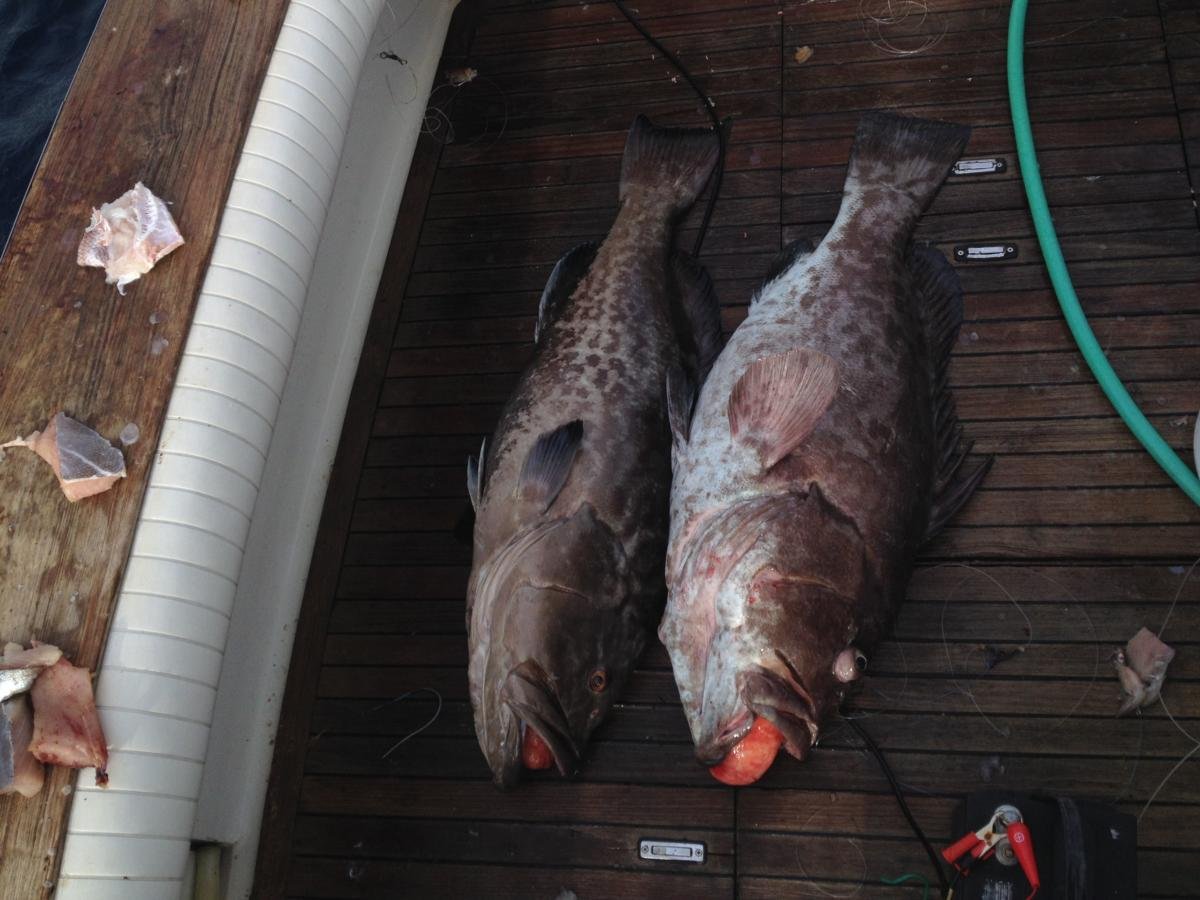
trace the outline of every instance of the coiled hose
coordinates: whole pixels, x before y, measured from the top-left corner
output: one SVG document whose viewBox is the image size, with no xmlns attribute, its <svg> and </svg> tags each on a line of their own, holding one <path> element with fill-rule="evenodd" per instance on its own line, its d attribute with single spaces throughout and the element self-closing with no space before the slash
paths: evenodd
<svg viewBox="0 0 1200 900">
<path fill-rule="evenodd" d="M 1026 98 L 1023 64 L 1025 23 L 1028 0 L 1014 0 L 1010 14 L 1007 50 L 1007 75 L 1012 119 L 1021 172 L 1038 239 L 1054 290 L 1070 330 L 1091 371 L 1115 409 L 1146 450 L 1193 502 L 1200 505 L 1200 479 L 1167 443 L 1142 412 L 1110 365 L 1091 328 L 1074 289 L 1055 231 L 1039 172 Z"/>
</svg>

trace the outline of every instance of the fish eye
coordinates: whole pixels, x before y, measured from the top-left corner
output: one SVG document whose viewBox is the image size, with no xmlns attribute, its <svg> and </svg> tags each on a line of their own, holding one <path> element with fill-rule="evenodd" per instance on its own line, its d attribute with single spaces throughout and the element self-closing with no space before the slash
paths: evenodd
<svg viewBox="0 0 1200 900">
<path fill-rule="evenodd" d="M 833 673 L 840 682 L 847 683 L 857 680 L 863 673 L 867 664 L 866 655 L 854 647 L 847 647 L 838 654 L 833 665 Z"/>
<path fill-rule="evenodd" d="M 598 694 L 604 692 L 607 686 L 607 675 L 605 669 L 599 668 L 591 673 L 588 679 L 588 686 L 591 691 Z"/>
</svg>

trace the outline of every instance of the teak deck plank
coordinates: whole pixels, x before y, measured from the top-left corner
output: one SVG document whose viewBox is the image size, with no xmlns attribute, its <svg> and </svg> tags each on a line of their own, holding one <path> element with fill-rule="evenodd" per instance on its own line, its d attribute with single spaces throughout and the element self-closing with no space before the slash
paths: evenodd
<svg viewBox="0 0 1200 900">
<path fill-rule="evenodd" d="M 140 428 L 140 441 L 124 449 L 129 476 L 106 494 L 71 505 L 64 499 L 47 467 L 31 454 L 12 450 L 0 466 L 0 525 L 3 529 L 0 611 L 4 640 L 39 639 L 60 645 L 74 662 L 94 669 L 99 661 L 176 369 L 237 159 L 286 5 L 279 0 L 253 5 L 213 2 L 149 4 L 135 0 L 108 0 L 29 188 L 0 268 L 0 431 L 4 440 L 40 428 L 61 408 L 113 439 L 130 421 Z M 93 207 L 116 198 L 141 180 L 167 201 L 187 242 L 120 297 L 99 270 L 76 265 L 76 248 Z M 0 797 L 0 896 L 28 898 L 48 895 L 55 880 L 74 773 L 56 768 L 36 799 Z M 166 339 L 161 354 L 151 353 L 151 338 Z"/>
<path fill-rule="evenodd" d="M 577 783 L 540 773 L 514 792 L 496 793 L 475 740 L 467 690 L 462 599 L 471 558 L 461 460 L 477 450 L 529 355 L 538 297 L 554 261 L 575 243 L 603 236 L 617 207 L 616 186 L 627 123 L 639 111 L 676 124 L 697 122 L 701 107 L 609 4 L 552 0 L 539 6 L 494 2 L 466 57 L 482 76 L 461 95 L 486 109 L 501 94 L 507 123 L 502 135 L 445 147 L 422 175 L 392 247 L 406 262 L 385 280 L 369 358 L 349 422 L 308 594 L 273 782 L 272 829 L 259 876 L 270 897 L 476 896 L 557 896 L 788 898 L 821 894 L 912 898 L 912 889 L 882 887 L 877 878 L 928 868 L 875 763 L 845 726 L 833 723 L 808 763 L 779 762 L 753 789 L 722 788 L 696 765 L 665 650 L 653 641 L 610 718 L 598 731 Z M 923 555 L 890 637 L 874 652 L 869 677 L 845 705 L 881 743 L 931 838 L 947 840 L 956 799 L 983 786 L 1101 796 L 1134 815 L 1191 745 L 1159 706 L 1120 721 L 1109 653 L 1144 624 L 1178 647 L 1164 699 L 1185 728 L 1200 722 L 1200 582 L 1183 583 L 1200 543 L 1200 516 L 1137 445 L 1084 369 L 1045 277 L 1020 182 L 1002 75 L 1007 1 L 931 0 L 927 14 L 868 33 L 861 3 L 647 0 L 637 9 L 648 26 L 683 56 L 723 114 L 735 113 L 725 181 L 704 252 L 732 331 L 777 247 L 798 236 L 818 238 L 834 218 L 859 111 L 879 105 L 974 125 L 968 156 L 1003 156 L 1005 173 L 949 180 L 920 224 L 916 238 L 948 252 L 956 245 L 1005 239 L 1020 250 L 1011 263 L 960 265 L 967 318 L 950 373 L 974 452 L 998 455 L 981 492 Z M 1189 176 L 1200 160 L 1194 13 L 1185 0 L 1062 0 L 1032 4 L 1027 35 L 1031 106 L 1049 198 L 1077 284 L 1102 346 L 1169 443 L 1189 454 L 1200 379 L 1200 237 Z M 1141 894 L 1167 897 L 1193 893 L 1200 797 L 1194 761 L 1179 771 L 1140 823 Z M 651 865 L 636 858 L 639 836 L 704 838 L 714 858 L 699 869 Z M 922 54 L 889 56 L 877 40 L 919 41 L 944 34 Z M 1023 650 L 988 670 L 987 647 Z M 680 228 L 690 242 L 700 214 L 694 209 Z M 807 43 L 815 54 L 800 66 L 791 53 Z"/>
</svg>

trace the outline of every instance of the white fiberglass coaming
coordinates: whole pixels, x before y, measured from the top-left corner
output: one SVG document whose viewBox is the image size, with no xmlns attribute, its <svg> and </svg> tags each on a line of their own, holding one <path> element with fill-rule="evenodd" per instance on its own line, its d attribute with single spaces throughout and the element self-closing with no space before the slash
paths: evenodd
<svg viewBox="0 0 1200 900">
<path fill-rule="evenodd" d="M 329 473 L 393 226 L 453 8 L 446 0 L 292 0 L 266 75 L 223 215 L 172 395 L 98 678 L 97 700 L 111 752 L 109 789 L 94 789 L 90 771 L 78 778 L 56 895 L 59 900 L 172 900 L 188 893 L 192 842 L 224 846 L 223 896 L 249 897 L 276 726 L 299 608 Z"/>
</svg>

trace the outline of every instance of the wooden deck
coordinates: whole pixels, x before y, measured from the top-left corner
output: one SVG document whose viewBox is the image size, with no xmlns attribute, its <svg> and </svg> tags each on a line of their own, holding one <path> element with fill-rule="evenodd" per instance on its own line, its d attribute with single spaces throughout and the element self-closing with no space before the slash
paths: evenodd
<svg viewBox="0 0 1200 900">
<path fill-rule="evenodd" d="M 928 868 L 875 763 L 847 728 L 835 726 L 808 764 L 781 761 L 752 789 L 722 788 L 695 763 L 664 650 L 655 645 L 594 743 L 579 781 L 540 778 L 504 795 L 494 789 L 474 738 L 467 704 L 462 600 L 471 549 L 455 532 L 466 510 L 463 459 L 479 445 L 530 353 L 536 300 L 554 260 L 574 243 L 602 236 L 614 212 L 623 132 L 637 111 L 675 123 L 702 121 L 693 97 L 607 2 L 493 3 L 462 56 L 481 76 L 453 97 L 454 144 L 424 137 L 413 170 L 340 450 L 301 622 L 270 791 L 256 896 L 553 898 L 566 888 L 583 898 L 919 897 L 878 879 Z M 643 21 L 686 60 L 734 125 L 724 189 L 704 252 L 732 329 L 775 250 L 795 236 L 819 236 L 834 217 L 851 137 L 860 111 L 878 106 L 974 124 L 969 155 L 1006 158 L 1003 175 L 952 178 L 920 225 L 918 238 L 943 247 L 1000 240 L 1019 247 L 1016 261 L 961 265 L 968 317 L 951 371 L 967 433 L 998 460 L 982 491 L 926 553 L 892 637 L 876 654 L 869 679 L 848 705 L 883 747 L 932 838 L 949 839 L 951 808 L 965 792 L 992 786 L 1097 796 L 1136 814 L 1190 745 L 1157 706 L 1140 717 L 1114 720 L 1118 689 L 1107 656 L 1144 624 L 1158 630 L 1200 547 L 1200 514 L 1137 447 L 1084 369 L 1048 288 L 1016 170 L 1002 66 L 1008 5 L 996 0 L 931 0 L 928 16 L 886 25 L 886 2 L 759 3 L 754 0 L 643 0 Z M 1189 453 L 1200 385 L 1200 231 L 1190 185 L 1200 179 L 1200 14 L 1189 0 L 1034 0 L 1029 20 L 1028 85 L 1046 185 L 1072 271 L 1100 339 L 1136 397 L 1173 445 Z M 1200 758 L 1179 768 L 1139 824 L 1141 896 L 1195 896 L 1200 875 Z M 1164 699 L 1182 726 L 1200 732 L 1200 578 L 1184 587 L 1163 636 L 1179 650 Z M 640 862 L 639 837 L 704 840 L 711 858 L 701 867 Z M 434 712 L 428 694 L 390 702 L 418 689 L 436 689 L 446 702 L 429 730 L 387 752 Z M 988 671 L 985 645 L 1026 649 Z"/>
<path fill-rule="evenodd" d="M 0 442 L 40 428 L 61 409 L 113 439 L 130 422 L 140 428 L 140 441 L 125 449 L 128 477 L 108 493 L 73 505 L 66 501 L 48 469 L 33 456 L 14 450 L 0 467 L 0 639 L 27 642 L 34 638 L 59 645 L 76 664 L 95 669 L 104 646 L 168 400 L 233 173 L 286 5 L 280 0 L 250 6 L 212 1 L 174 4 L 108 0 L 23 203 L 0 269 Z M 169 202 L 187 243 L 120 297 L 98 269 L 77 266 L 76 248 L 93 206 L 116 199 L 140 180 Z M 0 898 L 47 897 L 54 886 L 75 772 L 53 768 L 36 798 L 0 797 Z M 164 340 L 159 353 L 149 351 L 155 338 Z"/>
</svg>

